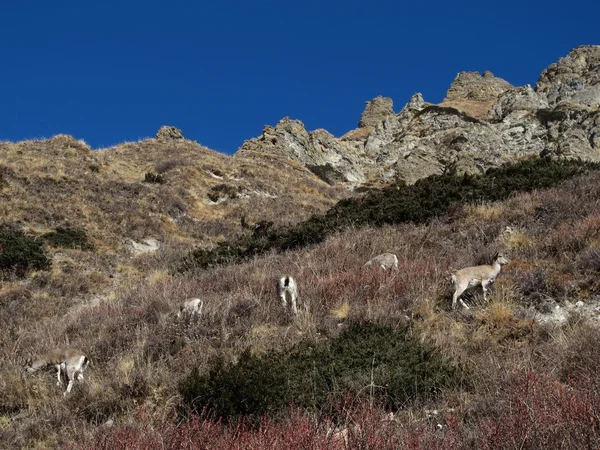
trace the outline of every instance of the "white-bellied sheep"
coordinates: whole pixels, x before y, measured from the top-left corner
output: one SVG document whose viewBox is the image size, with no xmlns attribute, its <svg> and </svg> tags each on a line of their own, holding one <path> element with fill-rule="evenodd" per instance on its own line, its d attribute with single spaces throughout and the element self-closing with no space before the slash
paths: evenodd
<svg viewBox="0 0 600 450">
<path fill-rule="evenodd" d="M 67 388 L 63 395 L 65 395 L 71 391 L 75 379 L 79 380 L 83 380 L 83 372 L 88 366 L 90 362 L 89 358 L 81 351 L 73 348 L 58 348 L 52 350 L 33 361 L 30 358 L 26 363 L 26 370 L 31 373 L 52 365 L 56 368 L 58 377 L 57 386 L 62 386 L 61 371 L 66 375 L 68 382 Z"/>
<path fill-rule="evenodd" d="M 204 303 L 203 301 L 197 298 L 190 298 L 180 303 L 178 309 L 176 316 L 179 318 L 184 317 L 199 317 L 201 316 Z"/>
<path fill-rule="evenodd" d="M 501 270 L 503 265 L 507 265 L 509 261 L 502 255 L 497 252 L 494 256 L 492 265 L 483 265 L 464 268 L 457 271 L 452 275 L 452 282 L 455 288 L 452 303 L 452 308 L 455 309 L 458 300 L 465 309 L 470 309 L 460 297 L 467 288 L 474 286 L 481 285 L 483 291 L 484 299 L 487 300 L 487 287 L 494 282 Z"/>
<path fill-rule="evenodd" d="M 373 258 L 366 263 L 365 266 L 366 267 L 378 266 L 385 270 L 398 269 L 398 259 L 396 255 L 392 253 L 383 253 Z"/>
<path fill-rule="evenodd" d="M 290 307 L 294 315 L 298 313 L 297 301 L 298 297 L 298 289 L 297 284 L 294 278 L 290 276 L 286 276 L 279 279 L 277 283 L 277 293 L 281 300 L 283 308 L 287 311 Z"/>
</svg>

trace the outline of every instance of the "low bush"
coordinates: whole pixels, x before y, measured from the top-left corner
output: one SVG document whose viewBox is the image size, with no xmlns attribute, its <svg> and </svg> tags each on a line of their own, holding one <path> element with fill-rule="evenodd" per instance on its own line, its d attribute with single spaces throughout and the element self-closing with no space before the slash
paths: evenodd
<svg viewBox="0 0 600 450">
<path fill-rule="evenodd" d="M 146 172 L 144 179 L 144 182 L 149 183 L 164 184 L 165 182 L 163 175 L 150 172 Z"/>
<path fill-rule="evenodd" d="M 354 325 L 340 336 L 329 343 L 318 343 L 301 342 L 288 351 L 273 351 L 261 357 L 247 353 L 234 365 L 229 366 L 219 363 L 206 375 L 200 375 L 196 369 L 181 381 L 179 389 L 185 406 L 194 412 L 200 412 L 207 406 L 219 417 L 228 419 L 242 416 L 256 420 L 263 415 L 275 415 L 285 410 L 292 403 L 299 407 L 322 411 L 343 397 L 349 395 L 369 398 L 384 406 L 395 408 L 412 399 L 433 396 L 442 389 L 453 387 L 461 380 L 462 367 L 444 357 L 434 348 L 428 347 L 409 337 L 404 330 L 395 331 L 386 326 L 364 323 Z"/>
<path fill-rule="evenodd" d="M 28 270 L 46 270 L 50 268 L 51 263 L 44 252 L 43 247 L 43 241 L 7 226 L 0 226 L 0 272 L 12 272 L 21 277 L 25 275 Z"/>
<path fill-rule="evenodd" d="M 228 197 L 234 199 L 238 198 L 241 191 L 239 187 L 232 186 L 225 184 L 219 184 L 212 187 L 208 195 L 209 199 L 214 202 L 217 202 L 220 198 L 224 197 Z"/>
<path fill-rule="evenodd" d="M 85 250 L 93 250 L 94 246 L 90 243 L 84 230 L 70 228 L 68 227 L 58 227 L 56 230 L 42 235 L 42 238 L 49 244 L 55 247 L 67 248 Z"/>
<path fill-rule="evenodd" d="M 334 185 L 336 181 L 344 181 L 344 177 L 342 173 L 337 170 L 329 163 L 323 165 L 307 165 L 306 167 L 318 177 L 322 180 L 331 185 Z"/>
</svg>

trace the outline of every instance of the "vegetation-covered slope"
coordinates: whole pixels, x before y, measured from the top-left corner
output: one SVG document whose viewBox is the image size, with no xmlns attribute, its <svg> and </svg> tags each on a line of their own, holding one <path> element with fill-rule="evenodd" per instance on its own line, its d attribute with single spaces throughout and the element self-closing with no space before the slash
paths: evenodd
<svg viewBox="0 0 600 450">
<path fill-rule="evenodd" d="M 84 142 L 61 134 L 48 140 L 0 143 L 0 229 L 12 230 L 36 243 L 47 259 L 43 267 L 51 270 L 38 273 L 27 271 L 27 257 L 32 270 L 42 269 L 34 254 L 20 252 L 21 262 L 8 255 L 7 235 L 0 239 L 6 249 L 0 256 L 0 278 L 4 287 L 22 288 L 39 303 L 46 303 L 45 298 L 52 297 L 64 307 L 54 313 L 65 314 L 69 307 L 112 296 L 115 290 L 137 282 L 154 270 L 160 270 L 195 247 L 211 247 L 216 242 L 250 232 L 246 229 L 263 219 L 286 225 L 307 218 L 312 214 L 324 211 L 350 192 L 330 186 L 296 163 L 276 157 L 234 160 L 186 139 L 172 140 L 149 139 L 93 152 Z M 81 242 L 75 245 L 73 232 Z"/>
<path fill-rule="evenodd" d="M 291 448 L 337 448 L 341 431 L 346 427 L 350 448 L 501 448 L 596 447 L 600 431 L 595 422 L 598 394 L 596 341 L 600 336 L 593 308 L 599 300 L 600 178 L 596 170 L 551 188 L 515 194 L 508 199 L 456 205 L 446 214 L 418 223 L 360 227 L 335 232 L 318 244 L 283 252 L 269 252 L 245 262 L 182 275 L 157 272 L 133 287 L 89 307 L 66 311 L 55 299 L 34 297 L 26 285 L 3 285 L 1 321 L 10 325 L 2 329 L 0 354 L 4 364 L 0 369 L 0 437 L 8 446 L 49 447 L 72 443 L 89 448 L 154 448 L 162 443 L 170 448 L 235 447 L 275 448 L 283 442 Z M 176 422 L 187 394 L 182 379 L 208 376 L 214 393 L 223 388 L 218 377 L 209 378 L 216 368 L 240 368 L 247 357 L 269 362 L 273 351 L 294 357 L 296 346 L 334 346 L 352 324 L 372 323 L 405 335 L 417 353 L 421 343 L 468 370 L 463 382 L 437 385 L 425 395 L 389 402 L 385 389 L 371 380 L 364 361 L 359 362 L 360 374 L 353 380 L 340 365 L 343 383 L 334 383 L 333 400 L 289 415 L 279 411 L 273 419 L 263 419 L 260 431 L 243 424 L 224 426 L 205 414 L 185 424 Z M 40 373 L 22 379 L 20 369 L 24 356 L 67 344 L 81 348 L 93 359 L 84 383 L 77 383 L 72 394 L 65 399 L 52 374 Z M 499 276 L 487 305 L 476 290 L 466 301 L 474 306 L 469 313 L 450 311 L 449 270 L 486 262 L 500 249 L 512 260 Z M 309 312 L 292 321 L 283 314 L 275 294 L 275 279 L 285 273 L 299 280 L 301 300 L 307 303 Z M 206 302 L 200 322 L 178 320 L 169 314 L 176 301 L 193 295 Z M 398 254 L 400 270 L 390 274 L 363 268 L 364 262 L 384 250 Z M 557 306 L 574 313 L 560 327 L 542 319 Z M 387 408 L 393 408 L 395 420 L 384 420 Z M 44 280 L 42 271 L 32 278 L 39 284 Z"/>
</svg>

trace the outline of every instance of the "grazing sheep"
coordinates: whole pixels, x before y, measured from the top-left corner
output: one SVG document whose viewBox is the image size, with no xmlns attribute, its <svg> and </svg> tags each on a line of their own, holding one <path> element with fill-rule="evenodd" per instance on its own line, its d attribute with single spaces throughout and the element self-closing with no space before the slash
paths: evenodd
<svg viewBox="0 0 600 450">
<path fill-rule="evenodd" d="M 84 353 L 79 350 L 71 348 L 58 348 L 50 351 L 33 362 L 30 357 L 26 362 L 25 368 L 27 372 L 32 373 L 49 366 L 53 366 L 56 368 L 58 377 L 57 386 L 62 386 L 61 371 L 66 375 L 68 382 L 67 388 L 63 395 L 65 395 L 71 391 L 75 379 L 79 380 L 83 380 L 83 373 L 91 361 Z"/>
<path fill-rule="evenodd" d="M 465 309 L 470 309 L 460 297 L 467 288 L 474 286 L 481 285 L 483 291 L 484 299 L 487 300 L 487 287 L 494 282 L 501 270 L 503 265 L 507 265 L 509 261 L 502 255 L 497 252 L 494 256 L 492 265 L 483 265 L 464 268 L 457 271 L 452 275 L 452 282 L 455 288 L 452 304 L 452 309 L 455 309 L 458 300 Z"/>
<path fill-rule="evenodd" d="M 367 267 L 378 266 L 385 270 L 398 269 L 398 259 L 396 255 L 392 253 L 383 253 L 373 258 L 367 262 L 364 266 Z"/>
<path fill-rule="evenodd" d="M 177 314 L 176 313 L 177 318 L 186 317 L 200 317 L 202 312 L 203 306 L 203 301 L 197 298 L 190 298 L 180 303 Z"/>
<path fill-rule="evenodd" d="M 290 276 L 286 276 L 279 279 L 277 283 L 277 293 L 281 300 L 283 308 L 287 311 L 289 307 L 295 316 L 298 312 L 297 305 L 298 291 L 297 284 L 294 278 Z"/>
</svg>

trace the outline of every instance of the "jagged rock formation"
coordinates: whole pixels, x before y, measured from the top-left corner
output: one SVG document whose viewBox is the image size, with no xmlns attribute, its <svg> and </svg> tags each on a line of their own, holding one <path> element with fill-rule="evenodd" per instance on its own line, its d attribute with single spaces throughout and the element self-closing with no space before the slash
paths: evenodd
<svg viewBox="0 0 600 450">
<path fill-rule="evenodd" d="M 574 49 L 566 56 L 543 71 L 536 85 L 536 91 L 545 95 L 550 105 L 554 106 L 563 101 L 569 101 L 589 106 L 598 106 L 600 102 L 600 53 L 599 46 L 581 46 Z"/>
<path fill-rule="evenodd" d="M 292 120 L 286 117 L 279 122 L 275 127 L 265 126 L 262 135 L 258 138 L 252 139 L 245 142 L 235 155 L 236 158 L 248 156 L 253 157 L 264 153 L 281 155 L 287 158 L 298 161 L 307 167 L 318 171 L 317 167 L 330 168 L 327 174 L 323 173 L 328 169 L 323 169 L 322 178 L 333 184 L 337 181 L 347 182 L 354 186 L 364 183 L 366 179 L 359 161 L 359 154 L 351 147 L 347 146 L 325 130 L 318 129 L 309 133 L 305 128 L 303 123 L 298 120 Z"/>
<path fill-rule="evenodd" d="M 493 119 L 501 120 L 505 118 L 510 114 L 517 111 L 524 111 L 535 112 L 536 110 L 548 108 L 548 103 L 545 97 L 535 92 L 529 84 L 525 86 L 506 90 L 502 93 L 494 104 L 489 113 L 490 117 Z"/>
<path fill-rule="evenodd" d="M 447 92 L 445 101 L 449 101 L 466 99 L 480 101 L 494 101 L 500 94 L 513 87 L 510 83 L 500 78 L 495 77 L 490 71 L 485 71 L 482 75 L 477 72 L 460 72 L 455 79 Z"/>
<path fill-rule="evenodd" d="M 236 155 L 242 156 L 276 154 L 298 161 L 331 184 L 342 182 L 349 188 L 385 183 L 395 178 L 411 183 L 426 176 L 449 170 L 476 173 L 520 157 L 537 154 L 565 157 L 579 157 L 595 161 L 600 160 L 600 46 L 584 46 L 576 48 L 542 73 L 535 89 L 528 85 L 517 87 L 487 71 L 481 75 L 476 72 L 460 72 L 452 83 L 443 102 L 437 105 L 425 102 L 421 94 L 416 93 L 398 114 L 394 112 L 392 99 L 379 96 L 366 104 L 357 128 L 336 139 L 324 129 L 308 132 L 300 121 L 285 118 L 274 127 L 265 127 L 262 136 L 245 142 Z"/>
<path fill-rule="evenodd" d="M 175 127 L 171 126 L 162 126 L 156 134 L 156 139 L 165 141 L 172 140 L 180 140 L 184 139 L 184 137 L 181 130 Z"/>
<path fill-rule="evenodd" d="M 374 128 L 380 123 L 384 121 L 388 118 L 394 115 L 392 99 L 379 96 L 371 101 L 367 101 L 365 109 L 362 114 L 358 126 L 359 128 L 368 127 Z"/>
</svg>

